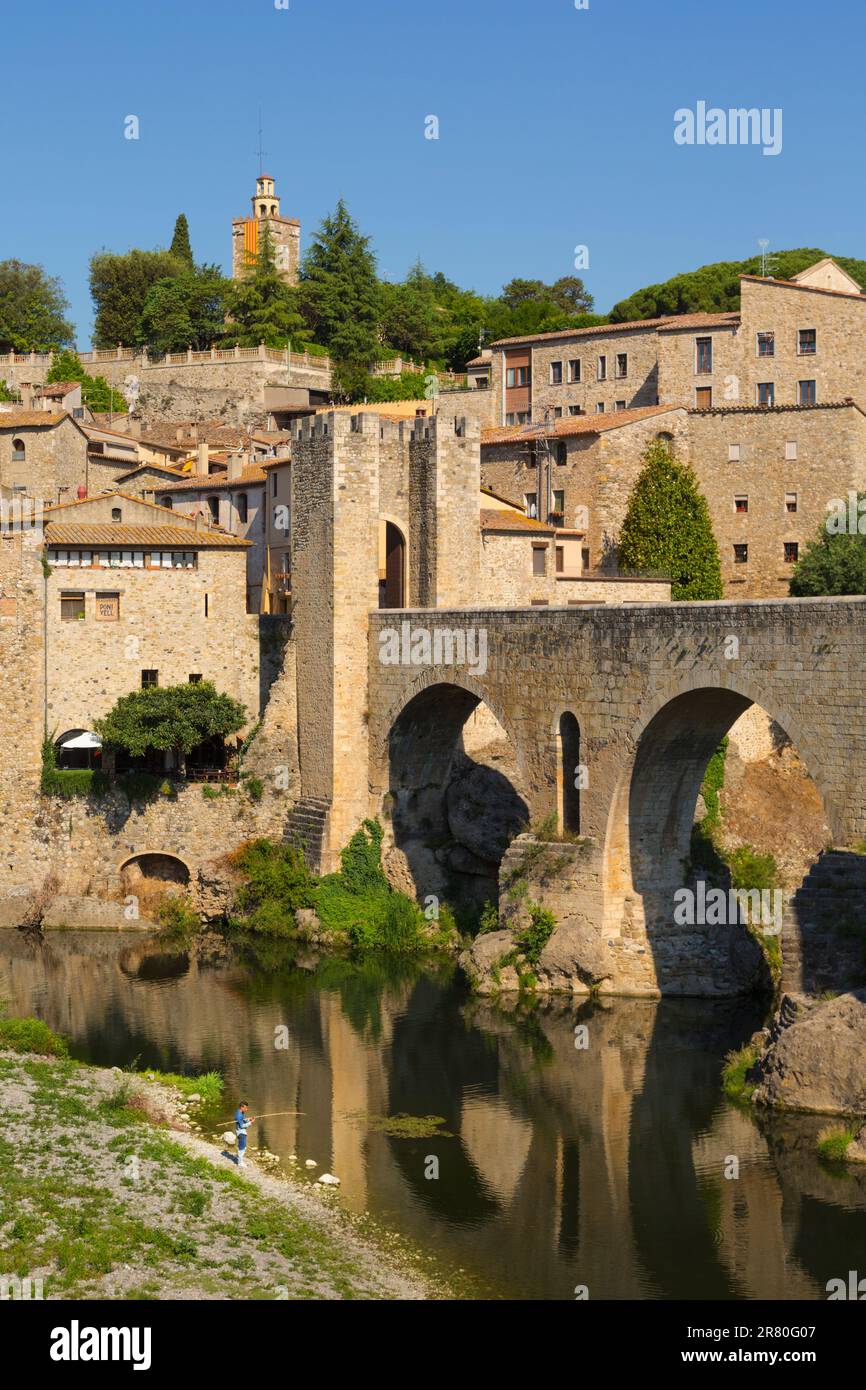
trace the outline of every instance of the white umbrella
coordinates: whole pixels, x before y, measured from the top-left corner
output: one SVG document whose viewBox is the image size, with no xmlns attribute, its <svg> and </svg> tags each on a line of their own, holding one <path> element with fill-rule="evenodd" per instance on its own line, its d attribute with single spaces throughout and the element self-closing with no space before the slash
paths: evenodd
<svg viewBox="0 0 866 1390">
<path fill-rule="evenodd" d="M 86 731 L 65 739 L 61 740 L 60 746 L 64 749 L 101 749 L 102 745 L 101 739 L 93 733 Z"/>
</svg>

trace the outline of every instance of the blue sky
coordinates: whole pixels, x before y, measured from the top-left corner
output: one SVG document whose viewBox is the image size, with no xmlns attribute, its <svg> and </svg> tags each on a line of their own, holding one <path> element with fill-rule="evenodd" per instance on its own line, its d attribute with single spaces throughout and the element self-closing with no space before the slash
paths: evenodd
<svg viewBox="0 0 866 1390">
<path fill-rule="evenodd" d="M 8 7 L 3 20 L 4 75 L 0 88 L 0 126 L 5 136 L 0 202 L 0 256 L 39 262 L 63 280 L 82 347 L 90 337 L 87 261 L 93 250 L 167 245 L 177 212 L 187 212 L 196 257 L 229 265 L 231 217 L 247 212 L 257 170 L 258 112 L 261 105 L 267 168 L 276 178 L 284 212 L 302 221 L 302 243 L 341 194 L 374 245 L 381 272 L 398 279 L 418 256 L 462 285 L 493 294 L 514 275 L 552 279 L 572 272 L 575 245 L 590 247 L 585 279 L 600 311 L 641 285 L 708 262 L 754 255 L 760 236 L 778 248 L 809 245 L 865 257 L 863 188 L 857 155 L 863 144 L 865 6 L 839 0 L 726 0 L 711 6 L 688 0 L 592 0 L 584 11 L 571 0 L 367 0 L 291 0 L 284 11 L 271 0 L 156 0 L 120 5 L 102 0 L 44 0 L 38 5 Z M 775 158 L 752 146 L 678 146 L 673 141 L 674 111 L 703 100 L 710 106 L 783 108 L 783 148 Z M 123 139 L 124 117 L 140 117 L 140 140 Z M 428 115 L 439 117 L 439 140 L 423 138 Z"/>
</svg>

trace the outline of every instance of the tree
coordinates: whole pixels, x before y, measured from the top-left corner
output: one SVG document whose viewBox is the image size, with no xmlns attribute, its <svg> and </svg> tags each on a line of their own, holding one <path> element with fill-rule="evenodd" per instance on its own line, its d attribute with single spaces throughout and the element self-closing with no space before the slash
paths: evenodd
<svg viewBox="0 0 866 1390">
<path fill-rule="evenodd" d="M 0 262 L 0 349 L 3 353 L 14 352 L 48 351 L 72 342 L 73 328 L 65 317 L 68 305 L 59 280 L 48 276 L 42 267 L 12 259 Z"/>
<path fill-rule="evenodd" d="M 351 396 L 356 391 L 379 354 L 379 293 L 375 259 L 366 236 L 362 236 L 341 198 L 333 215 L 326 216 L 308 248 L 301 270 L 299 287 L 301 311 L 317 341 L 328 348 L 334 367 L 334 379 L 338 390 Z"/>
<path fill-rule="evenodd" d="M 230 283 L 214 267 L 201 267 L 177 276 L 158 280 L 148 290 L 141 312 L 137 338 L 155 353 L 179 352 L 189 347 L 203 351 L 222 337 L 225 331 L 225 320 L 230 291 Z"/>
<path fill-rule="evenodd" d="M 132 756 L 142 756 L 149 750 L 174 752 L 180 766 L 191 751 L 211 737 L 226 737 L 238 731 L 247 720 L 247 712 L 244 706 L 233 698 L 217 691 L 211 682 L 202 681 L 167 687 L 148 687 L 120 697 L 107 716 L 94 722 L 94 728 L 105 744 L 124 749 Z"/>
<path fill-rule="evenodd" d="M 82 400 L 93 412 L 109 412 L 122 413 L 129 409 L 123 393 L 116 388 L 111 387 L 103 376 L 93 377 L 86 373 L 78 355 L 74 350 L 65 349 L 54 354 L 46 379 L 46 383 L 77 381 L 82 384 Z"/>
<path fill-rule="evenodd" d="M 190 239 L 188 222 L 185 213 L 180 213 L 176 220 L 171 244 L 169 250 L 169 254 L 187 265 L 190 270 L 194 268 L 194 263 Z"/>
<path fill-rule="evenodd" d="M 552 300 L 570 315 L 582 315 L 591 311 L 594 304 L 593 296 L 588 292 L 581 278 L 573 275 L 558 278 L 550 288 L 550 296 Z"/>
<path fill-rule="evenodd" d="M 719 600 L 723 595 L 719 554 L 706 501 L 699 489 L 696 477 L 690 466 L 677 460 L 665 439 L 655 439 L 644 450 L 642 469 L 630 497 L 617 548 L 620 570 L 626 573 L 665 573 L 671 577 L 673 600 Z"/>
<path fill-rule="evenodd" d="M 277 268 L 272 235 L 267 221 L 261 223 L 257 255 L 244 270 L 242 277 L 226 284 L 226 302 L 230 320 L 226 332 L 226 343 L 244 346 L 256 346 L 262 342 L 271 347 L 284 348 L 290 339 L 300 346 L 308 336 L 305 322 L 298 310 L 298 293 L 283 280 Z"/>
<path fill-rule="evenodd" d="M 148 292 L 157 281 L 189 273 L 189 265 L 166 251 L 145 251 L 134 249 L 123 255 L 106 252 L 95 254 L 90 261 L 90 288 L 95 310 L 94 341 L 97 347 L 112 347 L 118 344 L 137 346 L 142 344 L 141 319 Z"/>
<path fill-rule="evenodd" d="M 790 595 L 797 597 L 859 595 L 866 595 L 866 535 L 859 531 L 860 524 L 866 528 L 866 494 L 859 494 L 855 528 L 833 530 L 833 516 L 824 523 L 813 540 L 808 543 L 794 570 L 789 587 Z M 843 524 L 847 526 L 847 517 Z"/>
</svg>

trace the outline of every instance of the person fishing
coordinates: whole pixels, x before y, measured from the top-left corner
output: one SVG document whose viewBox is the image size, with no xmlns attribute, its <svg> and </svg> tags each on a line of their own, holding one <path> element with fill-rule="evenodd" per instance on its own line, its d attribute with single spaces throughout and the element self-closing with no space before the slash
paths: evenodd
<svg viewBox="0 0 866 1390">
<path fill-rule="evenodd" d="M 245 1154 L 247 1143 L 247 1132 L 254 1119 L 247 1116 L 247 1101 L 241 1100 L 235 1115 L 235 1123 L 238 1153 L 237 1167 L 241 1168 L 245 1167 Z"/>
</svg>

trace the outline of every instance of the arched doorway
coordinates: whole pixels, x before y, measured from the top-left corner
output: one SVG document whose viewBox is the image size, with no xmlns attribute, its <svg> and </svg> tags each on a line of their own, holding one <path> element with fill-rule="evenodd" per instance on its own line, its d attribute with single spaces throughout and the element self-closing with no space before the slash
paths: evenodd
<svg viewBox="0 0 866 1390">
<path fill-rule="evenodd" d="M 379 585 L 379 607 L 384 610 L 405 607 L 406 583 L 406 546 L 404 534 L 394 522 L 386 520 L 383 527 L 383 533 L 380 538 Z"/>
</svg>

